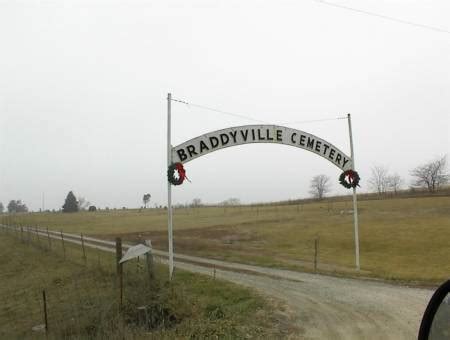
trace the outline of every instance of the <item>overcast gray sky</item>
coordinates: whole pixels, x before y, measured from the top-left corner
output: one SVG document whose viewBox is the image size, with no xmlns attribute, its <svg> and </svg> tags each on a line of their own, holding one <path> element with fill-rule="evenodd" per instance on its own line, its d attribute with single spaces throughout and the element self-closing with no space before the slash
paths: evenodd
<svg viewBox="0 0 450 340">
<path fill-rule="evenodd" d="M 69 189 L 100 207 L 138 207 L 145 192 L 152 193 L 151 203 L 166 204 L 166 96 L 170 91 L 175 98 L 288 126 L 318 135 L 350 154 L 347 120 L 295 124 L 291 122 L 352 115 L 357 168 L 362 178 L 361 191 L 369 190 L 367 179 L 374 164 L 384 165 L 410 182 L 409 169 L 450 151 L 450 33 L 392 21 L 311 0 L 297 1 L 155 1 L 145 0 L 26 1 L 0 0 L 0 201 L 6 205 L 10 199 L 22 199 L 31 209 L 38 210 L 45 192 L 45 208 L 59 209 Z M 185 166 L 191 182 L 174 189 L 174 202 L 184 203 L 198 197 L 207 202 L 218 202 L 234 196 L 245 202 L 281 200 L 308 196 L 309 181 L 316 173 L 332 176 L 332 193 L 345 193 L 338 183 L 340 170 L 322 158 L 300 149 L 275 144 L 254 144 L 225 149 L 194 160 Z M 445 0 L 426 1 L 330 0 L 337 4 L 450 31 L 450 3 Z M 173 144 L 178 145 L 188 139 L 213 130 L 252 122 L 181 104 L 173 103 Z"/>
</svg>

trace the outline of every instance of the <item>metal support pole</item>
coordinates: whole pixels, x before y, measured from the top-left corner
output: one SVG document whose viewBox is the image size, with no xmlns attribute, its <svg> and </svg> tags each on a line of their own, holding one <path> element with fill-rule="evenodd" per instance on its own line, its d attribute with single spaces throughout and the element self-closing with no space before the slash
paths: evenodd
<svg viewBox="0 0 450 340">
<path fill-rule="evenodd" d="M 355 256 L 356 268 L 359 272 L 360 269 L 359 246 L 359 231 L 358 218 L 357 199 L 356 188 L 353 188 L 353 202 L 354 228 L 355 250 Z M 349 130 L 350 142 L 351 155 L 352 161 L 352 170 L 355 170 L 355 158 L 353 144 L 352 130 L 351 119 L 351 115 L 347 114 Z"/>
<path fill-rule="evenodd" d="M 171 185 L 169 181 L 167 182 L 168 188 L 168 204 L 167 208 L 168 214 L 168 237 L 169 259 L 169 278 L 172 279 L 173 269 L 174 269 L 173 254 L 173 233 L 172 210 Z M 167 166 L 170 166 L 172 162 L 172 157 L 171 134 L 171 93 L 168 93 L 167 101 Z"/>
</svg>

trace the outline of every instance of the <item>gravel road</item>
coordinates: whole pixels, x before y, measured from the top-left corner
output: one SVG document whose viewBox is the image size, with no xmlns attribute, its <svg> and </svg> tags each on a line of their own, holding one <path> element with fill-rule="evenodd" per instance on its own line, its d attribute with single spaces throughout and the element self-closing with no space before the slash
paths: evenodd
<svg viewBox="0 0 450 340">
<path fill-rule="evenodd" d="M 212 276 L 215 267 L 216 277 L 256 289 L 264 295 L 277 298 L 285 302 L 294 315 L 298 327 L 301 331 L 297 338 L 306 339 L 382 339 L 387 340 L 416 339 L 422 315 L 433 292 L 432 290 L 393 285 L 377 281 L 340 278 L 323 275 L 303 273 L 214 260 L 179 254 L 175 257 L 175 267 Z M 85 245 L 106 251 L 114 252 L 114 242 L 85 237 Z M 65 233 L 68 242 L 79 244 L 79 236 Z M 154 254 L 163 258 L 167 256 L 165 252 L 154 250 Z M 59 233 L 51 232 L 50 238 L 58 238 Z M 39 231 L 43 236 L 47 233 Z"/>
<path fill-rule="evenodd" d="M 247 272 L 243 273 L 216 269 L 216 277 L 254 288 L 265 295 L 280 299 L 285 302 L 296 315 L 298 326 L 303 330 L 299 338 L 312 339 L 416 339 L 422 314 L 432 294 L 431 290 L 390 285 L 385 283 L 363 280 L 340 278 L 244 265 Z M 213 269 L 184 262 L 176 262 L 177 267 L 187 270 L 211 275 Z M 243 270 L 242 265 L 238 265 L 236 270 Z M 251 268 L 255 269 L 255 274 L 249 273 Z M 211 261 L 217 264 L 223 261 Z M 271 276 L 261 275 L 261 272 Z"/>
</svg>

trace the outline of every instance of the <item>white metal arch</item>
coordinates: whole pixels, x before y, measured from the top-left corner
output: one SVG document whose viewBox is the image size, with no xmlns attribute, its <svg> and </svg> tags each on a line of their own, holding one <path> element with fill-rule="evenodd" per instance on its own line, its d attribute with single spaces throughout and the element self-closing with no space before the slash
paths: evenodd
<svg viewBox="0 0 450 340">
<path fill-rule="evenodd" d="M 318 137 L 303 131 L 281 126 L 273 125 L 247 125 L 228 128 L 211 132 L 197 137 L 187 141 L 175 147 L 171 146 L 171 107 L 172 97 L 169 92 L 167 99 L 167 165 L 169 166 L 175 162 L 186 163 L 201 156 L 223 148 L 245 144 L 256 143 L 272 143 L 288 145 L 304 149 L 314 153 L 326 159 L 342 170 L 355 170 L 355 162 L 350 114 L 347 114 L 350 140 L 351 158 L 330 143 Z M 170 278 L 172 278 L 174 266 L 172 211 L 171 182 L 168 182 L 168 210 L 168 227 L 169 273 Z M 359 235 L 357 201 L 356 188 L 353 188 L 353 202 L 355 255 L 356 269 L 360 271 L 359 250 Z"/>
<path fill-rule="evenodd" d="M 177 146 L 172 148 L 172 162 L 178 162 L 185 163 L 212 152 L 225 148 L 239 145 L 255 143 L 269 143 L 282 144 L 300 148 L 314 153 L 326 159 L 339 168 L 344 171 L 353 168 L 353 163 L 351 158 L 332 144 L 316 136 L 303 131 L 281 126 L 273 125 L 246 125 L 242 126 L 232 127 L 215 131 L 193 138 Z"/>
</svg>

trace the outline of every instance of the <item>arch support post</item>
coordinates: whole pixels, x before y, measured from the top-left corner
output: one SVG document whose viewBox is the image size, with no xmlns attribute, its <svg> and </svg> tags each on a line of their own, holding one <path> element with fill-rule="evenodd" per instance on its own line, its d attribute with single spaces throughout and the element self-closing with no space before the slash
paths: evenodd
<svg viewBox="0 0 450 340">
<path fill-rule="evenodd" d="M 355 252 L 355 260 L 356 270 L 359 271 L 360 269 L 360 265 L 359 242 L 359 231 L 358 214 L 357 199 L 356 188 L 352 188 L 353 192 L 353 206 L 354 226 L 354 230 Z M 351 152 L 352 166 L 352 170 L 355 170 L 355 160 L 353 144 L 352 128 L 351 121 L 351 115 L 347 114 L 349 130 L 350 146 Z"/>
<path fill-rule="evenodd" d="M 171 281 L 174 267 L 173 254 L 173 232 L 172 211 L 171 182 L 167 181 L 168 202 L 167 206 L 168 220 L 168 239 L 169 261 L 169 278 Z M 167 100 L 167 166 L 169 167 L 172 162 L 172 157 L 171 134 L 171 103 L 172 99 L 171 97 L 171 93 L 168 93 Z"/>
</svg>

